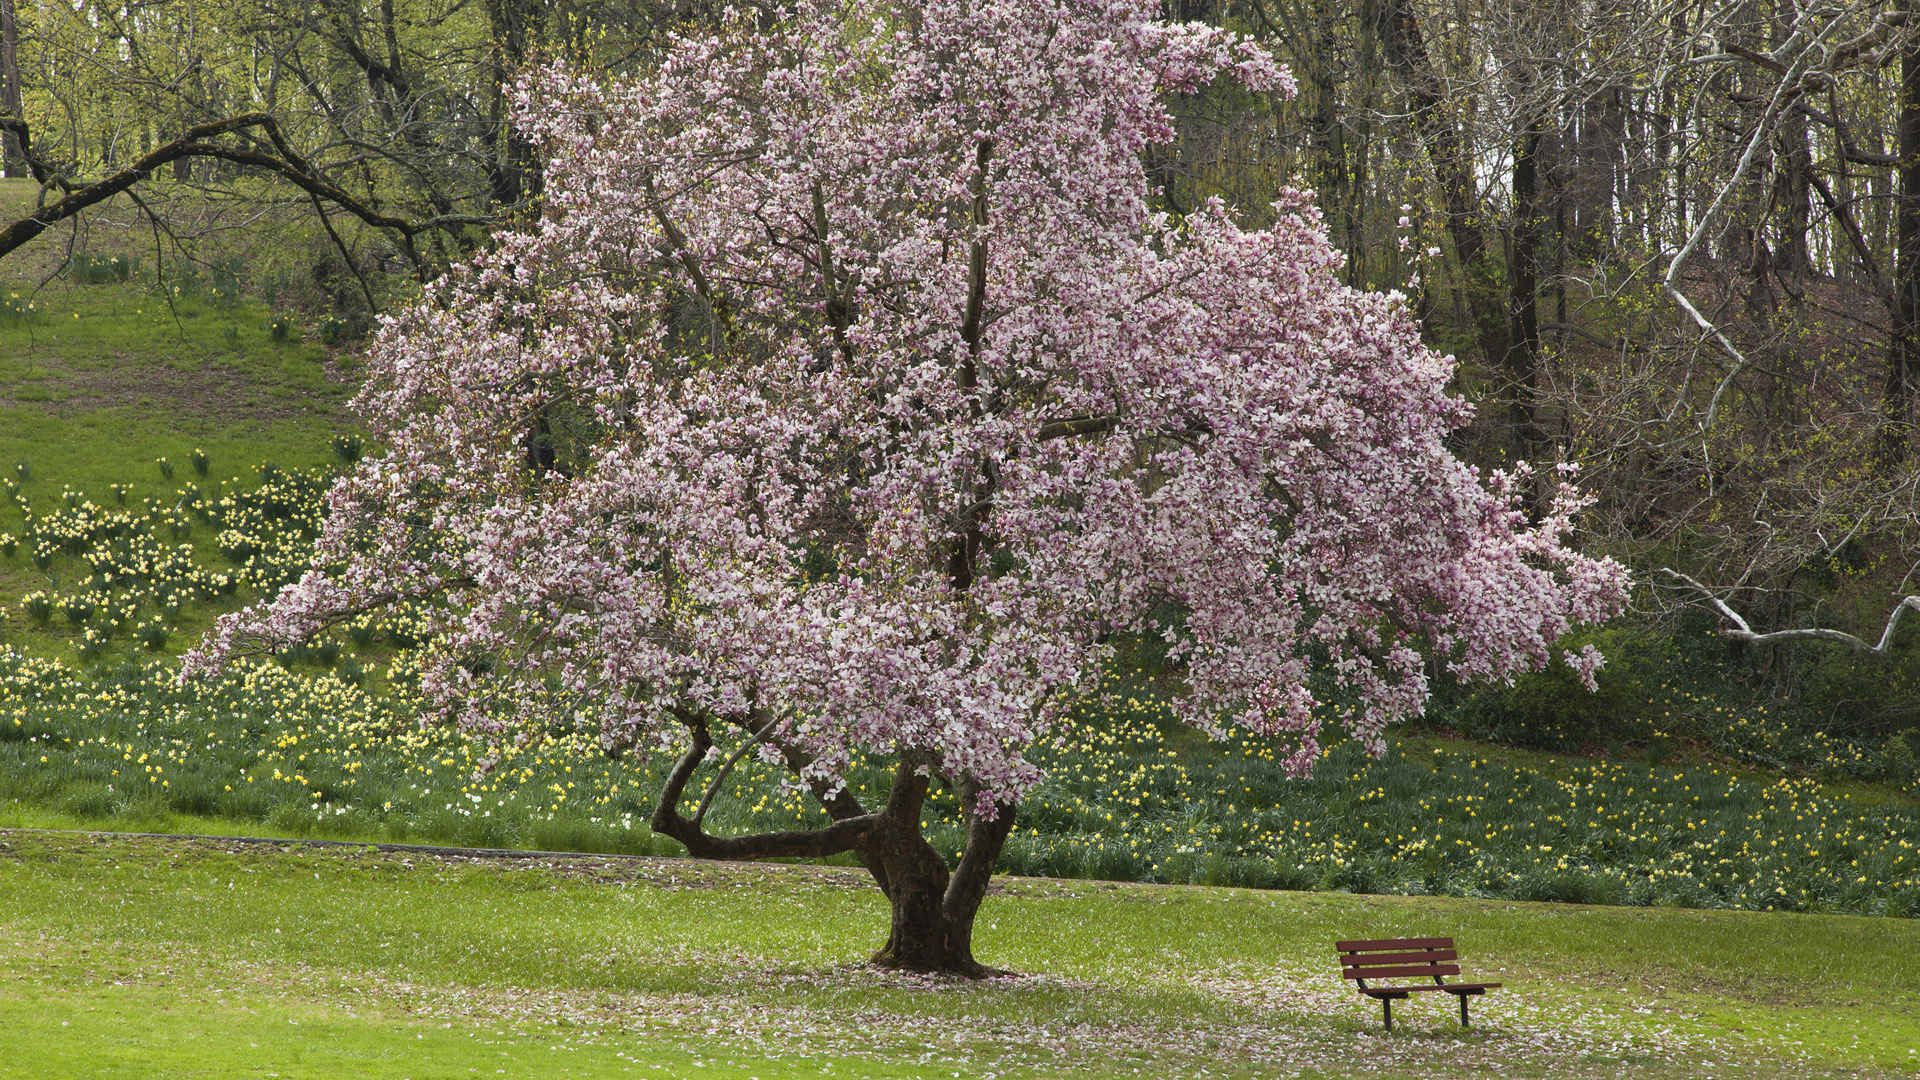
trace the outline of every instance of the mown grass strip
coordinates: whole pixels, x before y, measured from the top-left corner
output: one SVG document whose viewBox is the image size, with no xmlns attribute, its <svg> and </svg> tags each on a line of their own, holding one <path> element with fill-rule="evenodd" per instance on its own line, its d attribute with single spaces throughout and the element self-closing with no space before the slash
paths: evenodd
<svg viewBox="0 0 1920 1080">
<path fill-rule="evenodd" d="M 0 833 L 0 1051 L 59 1075 L 69 1024 L 85 1025 L 142 1075 L 416 1076 L 507 1075 L 924 1076 L 1476 1075 L 1633 1077 L 1911 1075 L 1920 1043 L 1920 923 L 1834 916 L 1611 908 L 1014 879 L 988 903 L 978 937 L 981 956 L 1025 974 L 977 984 L 881 975 L 860 964 L 884 933 L 884 908 L 856 870 L 582 858 L 509 863 L 344 849 L 282 853 L 159 840 Z M 1376 1008 L 1340 984 L 1330 945 L 1339 936 L 1451 933 L 1474 955 L 1474 975 L 1509 983 L 1475 1009 L 1476 1028 L 1461 1032 L 1445 1006 L 1406 1008 L 1392 1037 L 1379 1032 Z M 218 1043 L 234 1068 L 192 1073 L 193 1049 Z M 276 1043 L 242 1035 L 287 1029 Z"/>
</svg>

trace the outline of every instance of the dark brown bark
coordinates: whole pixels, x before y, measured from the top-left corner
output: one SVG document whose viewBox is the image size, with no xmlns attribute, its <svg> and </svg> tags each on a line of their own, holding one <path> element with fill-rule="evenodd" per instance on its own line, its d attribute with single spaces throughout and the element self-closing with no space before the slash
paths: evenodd
<svg viewBox="0 0 1920 1080">
<path fill-rule="evenodd" d="M 1609 88 L 1584 100 L 1576 114 L 1577 130 L 1572 145 L 1576 161 L 1569 189 L 1572 224 L 1572 246 L 1583 258 L 1595 259 L 1612 249 L 1616 235 L 1615 198 L 1620 181 L 1622 148 L 1625 132 L 1625 106 L 1619 88 Z"/>
<path fill-rule="evenodd" d="M 926 762 L 907 754 L 898 765 L 887 809 L 882 816 L 889 824 L 877 832 L 877 844 L 866 855 L 887 870 L 891 919 L 888 940 L 871 960 L 876 966 L 978 977 L 996 973 L 973 958 L 972 934 L 976 916 L 984 899 L 993 868 L 1013 824 L 1014 806 L 1001 803 L 996 816 L 987 820 L 974 813 L 979 788 L 965 779 L 958 787 L 971 819 L 967 845 L 954 871 L 919 831 L 919 817 L 930 783 Z"/>
<path fill-rule="evenodd" d="M 1813 269 L 1808 239 L 1811 228 L 1811 211 L 1813 163 L 1805 112 L 1791 109 L 1781 120 L 1779 153 L 1776 158 L 1774 203 L 1776 213 L 1773 271 L 1797 294 Z"/>
<path fill-rule="evenodd" d="M 1016 808 L 1012 802 L 998 803 L 996 817 L 984 818 L 975 813 L 980 794 L 978 784 L 964 779 L 959 786 L 960 799 L 970 813 L 968 841 L 949 883 L 942 903 L 943 913 L 949 924 L 949 938 L 957 949 L 971 958 L 971 936 L 975 917 L 984 898 L 996 863 L 1015 822 Z"/>
<path fill-rule="evenodd" d="M 1527 124 L 1516 148 L 1512 187 L 1514 204 L 1509 282 L 1510 345 L 1505 362 L 1513 385 L 1509 401 L 1509 420 L 1518 457 L 1535 460 L 1548 441 L 1536 415 L 1544 351 L 1542 347 L 1538 317 L 1539 253 L 1543 222 L 1538 169 L 1544 134 L 1542 121 L 1536 117 Z"/>
<path fill-rule="evenodd" d="M 189 102 L 197 103 L 204 100 L 204 93 L 202 72 L 198 62 L 190 62 L 188 78 L 189 91 L 187 100 L 181 104 L 180 111 L 175 118 L 178 128 L 184 130 L 192 126 L 193 116 Z M 188 183 L 194 179 L 195 155 L 183 155 L 174 158 L 171 164 L 172 179 L 178 183 Z"/>
<path fill-rule="evenodd" d="M 486 168 L 490 203 L 497 211 L 506 212 L 520 206 L 524 199 L 540 194 L 542 174 L 535 146 L 507 121 L 506 91 L 530 59 L 532 46 L 544 33 L 547 9 L 544 0 L 489 0 L 487 7 L 495 58 L 490 120 L 499 134 L 499 147 Z"/>
<path fill-rule="evenodd" d="M 692 857 L 728 861 L 826 856 L 851 851 L 870 844 L 878 823 L 877 815 L 864 815 L 833 822 L 828 828 L 817 830 L 792 830 L 732 837 L 716 836 L 705 832 L 698 820 L 684 816 L 679 809 L 686 785 L 714 746 L 704 719 L 689 724 L 690 744 L 666 780 L 651 825 L 654 832 L 680 842 Z"/>
</svg>

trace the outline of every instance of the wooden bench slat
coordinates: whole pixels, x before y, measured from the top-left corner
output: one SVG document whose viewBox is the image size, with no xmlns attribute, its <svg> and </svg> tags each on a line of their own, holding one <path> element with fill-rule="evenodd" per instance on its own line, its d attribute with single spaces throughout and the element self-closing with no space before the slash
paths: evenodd
<svg viewBox="0 0 1920 1080">
<path fill-rule="evenodd" d="M 1335 943 L 1336 950 L 1344 953 L 1349 952 L 1420 949 L 1427 948 L 1454 948 L 1454 942 L 1449 936 L 1428 938 L 1384 939 L 1366 939 L 1339 941 Z"/>
<path fill-rule="evenodd" d="M 1353 967 L 1376 966 L 1394 966 L 1423 963 L 1457 961 L 1458 955 L 1454 949 L 1437 949 L 1420 952 L 1376 953 L 1341 956 L 1343 966 Z"/>
<path fill-rule="evenodd" d="M 1390 995 L 1404 995 L 1411 992 L 1444 992 L 1460 994 L 1479 994 L 1487 990 L 1502 987 L 1500 983 L 1457 983 L 1444 985 L 1436 984 L 1424 984 L 1378 987 L 1368 987 L 1358 991 L 1369 996 Z"/>
<path fill-rule="evenodd" d="M 1441 976 L 1459 974 L 1461 969 L 1457 964 L 1434 964 L 1428 965 L 1389 967 L 1374 969 L 1359 969 L 1351 968 L 1343 969 L 1343 976 L 1348 980 L 1359 979 Z"/>
</svg>

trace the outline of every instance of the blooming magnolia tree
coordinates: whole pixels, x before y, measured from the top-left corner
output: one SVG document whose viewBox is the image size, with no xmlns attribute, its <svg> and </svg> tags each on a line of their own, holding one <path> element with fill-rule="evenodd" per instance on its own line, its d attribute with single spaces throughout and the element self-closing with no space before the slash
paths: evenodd
<svg viewBox="0 0 1920 1080">
<path fill-rule="evenodd" d="M 1162 634 L 1184 676 L 1179 715 L 1212 734 L 1236 724 L 1287 743 L 1295 770 L 1311 767 L 1321 720 L 1308 673 L 1329 670 L 1358 703 L 1347 723 L 1368 743 L 1426 701 L 1425 653 L 1477 679 L 1544 665 L 1561 633 L 1623 604 L 1623 570 L 1566 548 L 1574 490 L 1531 523 L 1512 477 L 1477 475 L 1443 444 L 1468 411 L 1446 388 L 1452 365 L 1423 346 L 1401 299 L 1349 290 L 1305 194 L 1281 191 L 1272 228 L 1244 232 L 1220 204 L 1177 219 L 1152 211 L 1140 151 L 1172 136 L 1161 96 L 1229 76 L 1257 88 L 1287 88 L 1290 78 L 1259 50 L 1216 28 L 1163 23 L 1152 0 L 810 0 L 777 12 L 733 12 L 714 34 L 675 40 L 651 78 L 607 85 L 548 69 L 519 86 L 521 116 L 549 153 L 544 213 L 384 324 L 359 405 L 385 449 L 338 483 L 313 570 L 269 604 L 226 618 L 189 660 L 193 670 L 305 638 L 332 621 L 396 600 L 425 605 L 443 642 L 422 685 L 466 723 L 489 729 L 556 713 L 597 726 L 606 748 L 674 756 L 652 827 L 700 857 L 741 859 L 855 854 L 891 902 L 892 928 L 878 964 L 976 973 L 970 929 L 1020 799 L 1040 778 L 1022 754 L 1096 680 L 1117 634 Z M 703 815 L 732 762 L 715 744 L 751 746 L 807 784 L 833 822 L 819 830 L 724 836 L 707 831 Z M 970 818 L 964 851 L 950 867 L 919 831 L 931 783 L 951 783 Z M 842 781 L 856 755 L 892 763 L 885 803 L 862 803 Z"/>
</svg>

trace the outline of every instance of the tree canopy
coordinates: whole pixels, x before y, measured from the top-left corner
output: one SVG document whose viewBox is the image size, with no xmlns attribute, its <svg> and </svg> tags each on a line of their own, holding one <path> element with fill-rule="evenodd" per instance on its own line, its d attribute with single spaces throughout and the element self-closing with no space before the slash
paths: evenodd
<svg viewBox="0 0 1920 1080">
<path fill-rule="evenodd" d="M 1154 210 L 1142 153 L 1174 136 L 1164 95 L 1229 78 L 1259 89 L 1291 81 L 1266 53 L 1223 29 L 1168 22 L 1141 0 L 811 0 L 779 11 L 743 9 L 669 44 L 655 74 L 621 82 L 547 67 L 517 85 L 519 121 L 546 154 L 544 208 L 382 325 L 359 404 L 382 447 L 337 484 L 313 570 L 270 603 L 226 618 L 189 660 L 198 672 L 384 603 L 415 602 L 431 613 L 443 641 L 423 685 L 453 716 L 490 731 L 561 718 L 596 726 L 608 751 L 679 755 L 652 824 L 700 856 L 738 859 L 854 852 L 893 903 L 893 930 L 879 963 L 975 973 L 970 926 L 1020 798 L 1038 779 L 1022 752 L 1096 682 L 1118 639 L 1160 636 L 1180 670 L 1179 717 L 1216 735 L 1237 725 L 1279 740 L 1305 772 L 1336 702 L 1352 735 L 1378 746 L 1383 726 L 1423 708 L 1430 662 L 1472 679 L 1543 666 L 1565 630 L 1620 610 L 1624 570 L 1567 545 L 1580 495 L 1568 484 L 1533 514 L 1520 473 L 1482 473 L 1456 459 L 1445 440 L 1470 414 L 1448 387 L 1453 363 L 1422 344 L 1405 298 L 1351 289 L 1307 195 L 1283 188 L 1257 231 L 1217 199 L 1178 216 Z M 727 742 L 787 764 L 835 819 L 821 831 L 716 837 L 682 798 L 703 767 L 724 781 Z M 919 835 L 928 784 L 953 784 L 971 812 L 968 846 L 952 868 Z M 862 806 L 843 781 L 858 758 L 895 763 L 885 806 Z M 1598 655 L 1565 657 L 1590 677 Z"/>
</svg>

